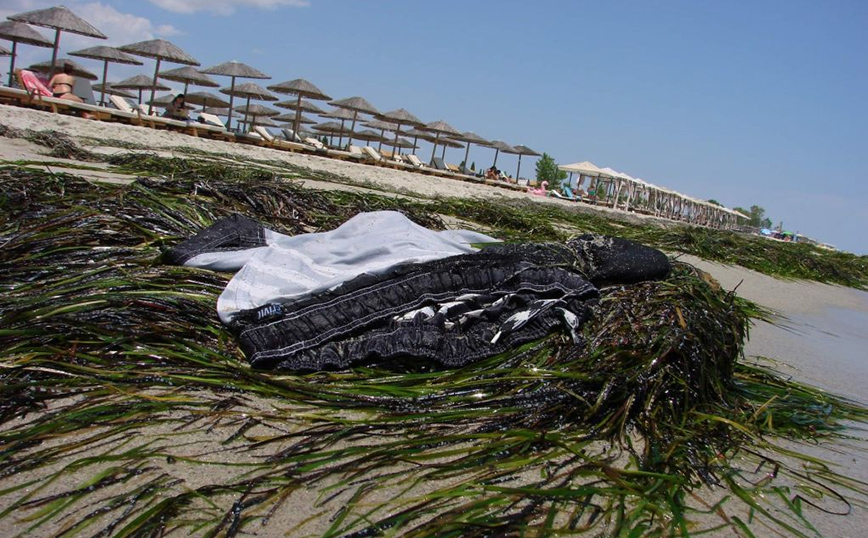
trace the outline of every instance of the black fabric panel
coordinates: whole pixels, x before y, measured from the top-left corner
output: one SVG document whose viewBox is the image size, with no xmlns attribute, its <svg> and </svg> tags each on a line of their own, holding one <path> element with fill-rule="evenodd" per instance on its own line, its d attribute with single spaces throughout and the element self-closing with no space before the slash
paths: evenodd
<svg viewBox="0 0 868 538">
<path fill-rule="evenodd" d="M 258 222 L 239 214 L 233 214 L 217 221 L 194 236 L 177 245 L 165 253 L 163 258 L 166 263 L 176 265 L 182 265 L 197 255 L 212 252 L 240 250 L 265 246 L 264 229 Z"/>
</svg>

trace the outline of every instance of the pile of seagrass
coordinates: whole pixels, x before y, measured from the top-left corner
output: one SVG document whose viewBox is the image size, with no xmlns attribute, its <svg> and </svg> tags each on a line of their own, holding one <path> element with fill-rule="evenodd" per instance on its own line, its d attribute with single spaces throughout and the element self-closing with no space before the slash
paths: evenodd
<svg viewBox="0 0 868 538">
<path fill-rule="evenodd" d="M 20 535 L 92 536 L 235 535 L 410 536 L 541 536 L 578 532 L 619 536 L 690 535 L 716 526 L 748 534 L 756 527 L 809 536 L 811 511 L 846 513 L 851 501 L 863 502 L 868 489 L 815 459 L 781 447 L 778 441 L 807 442 L 842 438 L 841 420 L 866 420 L 864 408 L 787 380 L 739 359 L 750 318 L 766 314 L 719 289 L 708 277 L 680 263 L 666 281 L 605 289 L 579 347 L 560 334 L 462 369 L 444 371 L 410 362 L 302 375 L 252 371 L 215 315 L 215 301 L 230 276 L 161 264 L 162 251 L 232 211 L 246 214 L 287 235 L 332 229 L 360 211 L 397 208 L 425 227 L 443 227 L 435 213 L 458 207 L 462 216 L 495 228 L 488 233 L 516 239 L 562 239 L 544 218 L 525 209 L 491 210 L 484 202 L 440 201 L 430 204 L 376 196 L 305 190 L 262 169 L 134 155 L 114 158 L 113 164 L 160 176 L 124 186 L 95 185 L 71 176 L 0 166 L 0 521 Z M 600 223 L 590 220 L 587 229 L 599 232 Z"/>
</svg>

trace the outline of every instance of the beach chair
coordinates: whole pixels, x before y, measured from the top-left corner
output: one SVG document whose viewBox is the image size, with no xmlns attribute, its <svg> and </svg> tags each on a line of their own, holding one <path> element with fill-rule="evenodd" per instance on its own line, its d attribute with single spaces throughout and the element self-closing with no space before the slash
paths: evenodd
<svg viewBox="0 0 868 538">
<path fill-rule="evenodd" d="M 406 161 L 410 163 L 413 167 L 418 168 L 425 168 L 425 164 L 414 154 L 409 154 L 404 156 Z"/>
<path fill-rule="evenodd" d="M 254 126 L 253 131 L 260 136 L 261 136 L 267 146 L 283 150 L 295 152 L 306 151 L 313 151 L 313 148 L 300 143 L 283 140 L 277 138 L 273 135 L 263 126 Z"/>
<path fill-rule="evenodd" d="M 395 169 L 402 169 L 406 167 L 403 163 L 399 163 L 389 159 L 387 159 L 380 154 L 377 150 L 370 146 L 365 146 L 362 150 L 367 159 L 377 165 Z"/>
<path fill-rule="evenodd" d="M 442 171 L 447 171 L 449 170 L 442 158 L 438 157 L 433 157 L 431 161 L 432 166 L 436 169 Z"/>
<path fill-rule="evenodd" d="M 291 129 L 287 128 L 283 128 L 281 131 L 287 141 L 296 142 L 300 143 L 304 141 L 300 136 Z"/>
<path fill-rule="evenodd" d="M 219 117 L 213 114 L 204 112 L 200 112 L 198 117 L 201 117 L 204 122 L 210 125 L 221 128 L 225 130 L 227 129 L 225 124 L 219 119 Z"/>
</svg>

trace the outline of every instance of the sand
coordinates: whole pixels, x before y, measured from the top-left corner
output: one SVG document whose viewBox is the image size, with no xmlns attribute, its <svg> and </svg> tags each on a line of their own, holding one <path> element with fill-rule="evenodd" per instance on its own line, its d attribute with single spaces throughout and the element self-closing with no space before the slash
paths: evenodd
<svg viewBox="0 0 868 538">
<path fill-rule="evenodd" d="M 724 288 L 777 312 L 781 317 L 781 326 L 760 322 L 753 327 L 746 351 L 748 361 L 759 355 L 779 361 L 779 367 L 795 378 L 864 401 L 868 401 L 867 371 L 863 360 L 848 358 L 854 352 L 860 357 L 868 342 L 863 331 L 844 327 L 847 323 L 834 322 L 868 315 L 868 293 L 845 288 L 814 283 L 783 281 L 740 267 L 713 263 L 690 256 L 679 257 L 712 274 Z M 615 217 L 662 225 L 668 224 L 655 218 L 619 212 L 472 183 L 300 154 L 192 137 L 181 134 L 117 124 L 110 124 L 0 105 L 0 125 L 38 130 L 54 129 L 68 134 L 90 150 L 105 153 L 130 151 L 96 143 L 99 139 L 142 144 L 161 154 L 171 154 L 180 146 L 212 152 L 222 152 L 227 158 L 285 162 L 350 177 L 357 185 L 348 186 L 339 182 L 304 181 L 311 188 L 381 190 L 393 193 L 428 197 L 441 196 L 483 197 L 504 200 L 532 200 L 536 202 L 568 205 L 582 211 L 599 211 Z M 22 160 L 48 163 L 52 171 L 82 163 L 44 156 L 46 149 L 25 141 L 0 137 L 0 161 Z M 868 513 L 857 506 L 848 517 L 820 517 L 820 526 L 831 536 L 858 536 L 861 528 L 868 528 Z M 868 457 L 843 450 L 835 458 L 853 469 L 852 476 L 868 481 Z M 95 181 L 129 181 L 127 176 L 115 174 L 98 164 L 92 164 L 93 170 L 74 172 Z M 820 336 L 835 339 L 845 360 L 837 363 L 814 343 Z M 195 483 L 197 470 L 191 467 L 189 479 Z M 282 535 L 287 529 L 278 527 L 274 535 Z M 172 472 L 184 474 L 178 466 Z"/>
</svg>

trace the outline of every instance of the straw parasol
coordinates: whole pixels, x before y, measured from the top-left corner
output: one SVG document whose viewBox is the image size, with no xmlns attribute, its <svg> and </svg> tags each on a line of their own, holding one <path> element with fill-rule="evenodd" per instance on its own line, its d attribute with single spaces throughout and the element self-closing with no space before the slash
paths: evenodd
<svg viewBox="0 0 868 538">
<path fill-rule="evenodd" d="M 165 40 L 159 39 L 144 41 L 120 47 L 120 49 L 131 54 L 155 59 L 156 61 L 151 94 L 151 100 L 154 99 L 159 72 L 160 63 L 164 60 L 170 62 L 196 66 L 200 65 L 198 61 L 173 44 Z M 151 113 L 150 105 L 147 113 Z"/>
<path fill-rule="evenodd" d="M 366 129 L 356 132 L 350 133 L 351 137 L 356 139 L 365 141 L 370 142 L 375 142 L 382 141 L 383 139 L 382 135 L 370 129 Z"/>
<path fill-rule="evenodd" d="M 287 123 L 293 125 L 298 120 L 299 125 L 306 124 L 316 124 L 318 121 L 303 115 L 296 116 L 296 114 L 281 114 L 270 118 L 275 121 Z"/>
<path fill-rule="evenodd" d="M 52 42 L 48 40 L 31 27 L 24 23 L 6 20 L 0 23 L 0 39 L 8 40 L 12 42 L 11 56 L 9 72 L 9 86 L 11 87 L 13 83 L 17 44 L 22 43 L 35 46 L 49 48 L 53 46 Z"/>
<path fill-rule="evenodd" d="M 357 96 L 353 97 L 329 102 L 330 105 L 349 110 L 353 112 L 352 123 L 350 130 L 349 140 L 348 144 L 352 144 L 352 133 L 355 128 L 355 124 L 359 113 L 374 115 L 378 114 L 379 112 L 373 105 L 363 98 Z"/>
<path fill-rule="evenodd" d="M 492 147 L 496 149 L 494 161 L 492 166 L 496 166 L 497 159 L 499 152 L 501 152 L 513 154 L 517 153 L 516 149 L 510 145 L 504 142 L 500 141 L 491 141 L 488 147 Z"/>
<path fill-rule="evenodd" d="M 445 153 L 447 148 L 464 148 L 465 145 L 455 140 L 447 138 L 441 138 L 438 145 L 442 146 L 441 159 L 445 159 Z"/>
<path fill-rule="evenodd" d="M 461 132 L 456 129 L 442 120 L 438 120 L 427 124 L 420 128 L 421 130 L 431 132 L 435 134 L 435 137 L 433 142 L 434 146 L 432 152 L 431 160 L 433 161 L 440 136 L 441 135 L 451 136 L 456 135 L 461 135 Z"/>
<path fill-rule="evenodd" d="M 213 93 L 201 91 L 203 92 L 194 92 L 185 94 L 185 101 L 190 104 L 199 105 L 205 108 L 213 107 L 222 108 L 228 108 L 228 101 Z"/>
<path fill-rule="evenodd" d="M 159 77 L 166 80 L 183 83 L 184 87 L 183 93 L 186 95 L 190 84 L 206 87 L 220 87 L 218 83 L 205 74 L 201 72 L 194 67 L 188 66 L 181 66 L 183 67 L 173 69 L 159 73 Z"/>
<path fill-rule="evenodd" d="M 518 155 L 518 163 L 516 175 L 516 181 L 519 177 L 521 160 L 522 155 L 537 156 L 541 156 L 541 154 L 524 145 L 515 145 L 514 148 Z"/>
<path fill-rule="evenodd" d="M 295 79 L 268 86 L 268 89 L 278 93 L 293 95 L 297 95 L 296 108 L 296 117 L 299 118 L 301 113 L 301 101 L 303 97 L 320 100 L 330 100 L 331 97 L 322 92 L 320 89 L 308 81 L 303 79 Z M 297 120 L 293 125 L 293 130 L 297 132 L 299 125 Z"/>
<path fill-rule="evenodd" d="M 271 77 L 252 67 L 240 62 L 234 61 L 228 61 L 199 71 L 202 73 L 230 77 L 231 81 L 228 91 L 220 91 L 230 96 L 229 107 L 229 120 L 227 124 L 227 128 L 231 126 L 231 122 L 234 97 L 241 95 L 235 93 L 235 82 L 236 78 L 270 79 Z"/>
<path fill-rule="evenodd" d="M 339 123 L 335 121 L 331 121 L 311 126 L 311 130 L 312 130 L 318 133 L 326 134 L 333 138 L 334 134 L 339 136 L 339 147 L 344 132 L 345 132 L 343 121 Z"/>
<path fill-rule="evenodd" d="M 264 127 L 274 127 L 279 129 L 280 125 L 276 123 L 269 118 L 264 116 L 256 116 L 251 114 L 250 116 L 243 119 L 238 120 L 238 123 L 246 126 L 249 125 L 251 129 L 257 125 Z"/>
<path fill-rule="evenodd" d="M 71 59 L 65 58 L 57 58 L 52 65 L 50 61 L 39 62 L 28 67 L 29 70 L 36 72 L 51 73 L 56 69 L 64 70 L 67 66 L 71 68 L 71 74 L 76 77 L 82 78 L 93 81 L 98 80 L 98 76 Z"/>
<path fill-rule="evenodd" d="M 232 98 L 236 96 L 246 98 L 246 102 L 245 106 L 249 106 L 251 99 L 270 101 L 276 101 L 279 99 L 264 88 L 255 83 L 249 82 L 233 87 L 227 88 L 223 88 L 219 91 L 230 96 L 230 104 L 229 111 L 232 112 Z M 279 111 L 275 111 L 275 115 L 279 114 Z"/>
<path fill-rule="evenodd" d="M 458 135 L 450 137 L 452 139 L 462 141 L 467 143 L 464 161 L 466 168 L 467 166 L 467 161 L 469 157 L 469 150 L 471 145 L 474 144 L 485 146 L 489 145 L 491 142 L 472 132 L 465 132 Z"/>
<path fill-rule="evenodd" d="M 102 39 L 108 39 L 105 35 L 89 23 L 77 16 L 64 6 L 59 6 L 12 15 L 7 18 L 11 20 L 48 28 L 56 30 L 51 63 L 52 68 L 49 72 L 49 77 L 53 76 L 56 63 L 60 37 L 62 31 Z"/>
<path fill-rule="evenodd" d="M 399 138 L 396 140 L 386 140 L 384 143 L 389 146 L 399 149 L 399 154 L 401 149 L 416 149 L 417 146 L 415 144 L 404 138 Z"/>
<path fill-rule="evenodd" d="M 133 57 L 114 47 L 106 46 L 96 46 L 69 53 L 69 55 L 91 59 L 100 60 L 104 63 L 102 80 L 104 85 L 107 80 L 108 64 L 110 62 L 131 65 L 142 65 L 144 63 Z M 105 92 L 101 90 L 101 95 L 99 105 L 102 106 L 105 100 Z"/>
<path fill-rule="evenodd" d="M 382 147 L 383 142 L 385 142 L 385 131 L 390 131 L 400 135 L 399 126 L 395 123 L 389 122 L 377 119 L 372 121 L 366 122 L 362 125 L 364 126 L 380 130 L 380 135 L 383 139 L 378 146 L 379 151 Z"/>
<path fill-rule="evenodd" d="M 397 139 L 399 135 L 400 127 L 405 126 L 419 127 L 425 124 L 420 119 L 403 108 L 400 108 L 395 110 L 383 113 L 377 114 L 376 117 L 381 120 L 394 123 L 398 126 L 395 132 L 395 141 L 397 144 Z M 415 140 L 412 147 L 416 147 Z"/>
<path fill-rule="evenodd" d="M 306 99 L 303 99 L 299 101 L 295 100 L 285 101 L 274 103 L 274 106 L 291 110 L 300 110 L 303 112 L 310 112 L 316 114 L 323 114 L 326 112 L 318 106 Z"/>
<path fill-rule="evenodd" d="M 155 80 L 145 75 L 140 74 L 112 84 L 112 87 L 120 89 L 130 89 L 138 91 L 138 102 L 142 104 L 142 90 L 150 88 L 161 91 L 169 91 L 171 88 L 165 85 L 159 83 Z"/>
<path fill-rule="evenodd" d="M 336 108 L 334 110 L 319 115 L 327 118 L 331 118 L 340 120 L 339 146 L 342 146 L 342 138 L 344 130 L 345 121 L 352 121 L 356 114 L 353 111 L 341 108 Z"/>
</svg>

